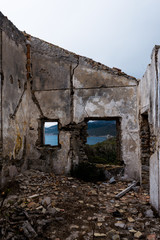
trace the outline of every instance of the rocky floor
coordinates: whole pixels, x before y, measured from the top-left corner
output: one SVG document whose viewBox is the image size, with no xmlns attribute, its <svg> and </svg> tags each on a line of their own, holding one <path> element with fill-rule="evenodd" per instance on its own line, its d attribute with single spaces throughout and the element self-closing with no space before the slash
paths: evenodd
<svg viewBox="0 0 160 240">
<path fill-rule="evenodd" d="M 1 193 L 0 231 L 0 239 L 10 240 L 41 239 L 70 240 L 112 239 L 115 240 L 121 239 L 125 240 L 138 239 L 146 239 L 151 240 L 160 239 L 160 219 L 155 215 L 150 206 L 148 191 L 146 188 L 136 187 L 119 199 L 115 199 L 115 195 L 128 186 L 128 182 L 117 181 L 113 184 L 109 184 L 108 182 L 88 183 L 69 177 L 60 176 L 56 176 L 37 171 L 31 170 L 17 176 L 13 183 L 7 186 Z"/>
</svg>

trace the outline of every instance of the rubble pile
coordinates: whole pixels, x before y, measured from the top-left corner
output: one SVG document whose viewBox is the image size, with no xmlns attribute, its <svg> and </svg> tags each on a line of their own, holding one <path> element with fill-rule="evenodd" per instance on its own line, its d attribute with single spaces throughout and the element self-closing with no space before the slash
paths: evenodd
<svg viewBox="0 0 160 240">
<path fill-rule="evenodd" d="M 153 211 L 149 203 L 149 199 L 148 190 L 139 186 L 135 186 L 123 196 L 118 199 L 114 197 L 123 190 L 128 187 L 130 183 L 122 181 L 91 183 L 80 181 L 71 177 L 57 176 L 33 170 L 31 170 L 17 176 L 14 182 L 1 191 L 0 228 L 0 239 L 9 240 L 45 239 L 64 240 L 74 240 L 109 239 L 118 240 L 144 239 L 153 240 L 160 239 L 160 220 Z"/>
</svg>

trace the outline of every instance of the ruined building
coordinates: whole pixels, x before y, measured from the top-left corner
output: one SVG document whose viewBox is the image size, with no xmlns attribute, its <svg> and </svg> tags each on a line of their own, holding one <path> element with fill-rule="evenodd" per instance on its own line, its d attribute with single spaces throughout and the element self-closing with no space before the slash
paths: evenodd
<svg viewBox="0 0 160 240">
<path fill-rule="evenodd" d="M 141 180 L 141 169 L 142 161 L 150 161 L 150 180 L 151 204 L 160 212 L 159 173 L 159 128 L 160 120 L 159 105 L 160 101 L 159 74 L 159 46 L 155 47 L 152 54 L 152 61 L 141 81 L 122 72 L 118 69 L 114 68 L 112 69 L 85 57 L 79 56 L 73 53 L 19 31 L 9 20 L 0 13 L 0 125 L 1 185 L 5 184 L 8 178 L 23 170 L 32 168 L 54 173 L 59 174 L 69 174 L 71 169 L 77 164 L 86 158 L 84 148 L 86 141 L 86 124 L 89 119 L 107 119 L 116 120 L 118 132 L 118 156 L 120 160 L 124 162 L 125 168 L 124 177 L 127 178 Z M 58 122 L 59 134 L 59 139 L 58 146 L 48 146 L 44 144 L 44 125 L 46 121 L 54 122 Z"/>
</svg>

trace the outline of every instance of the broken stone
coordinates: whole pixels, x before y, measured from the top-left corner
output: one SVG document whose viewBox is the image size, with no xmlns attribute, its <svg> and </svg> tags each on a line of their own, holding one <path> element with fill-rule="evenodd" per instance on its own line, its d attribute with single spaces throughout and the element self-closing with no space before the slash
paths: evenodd
<svg viewBox="0 0 160 240">
<path fill-rule="evenodd" d="M 129 232 L 134 233 L 138 232 L 137 231 L 133 229 L 130 229 Z"/>
<path fill-rule="evenodd" d="M 125 189 L 128 183 L 116 181 L 116 184 L 103 184 L 83 183 L 75 179 L 72 180 L 73 184 L 78 188 L 71 188 L 69 182 L 61 183 L 65 179 L 60 176 L 55 176 L 54 178 L 50 179 L 46 173 L 43 179 L 39 173 L 36 175 L 34 170 L 34 178 L 32 178 L 32 169 L 29 174 L 31 175 L 26 174 L 26 178 L 25 180 L 21 174 L 19 185 L 26 183 L 26 189 L 20 190 L 20 196 L 18 187 L 12 194 L 19 197 L 12 198 L 12 195 L 8 195 L 5 201 L 6 204 L 2 207 L 2 211 L 9 215 L 10 223 L 5 221 L 2 213 L 0 216 L 0 228 L 3 233 L 4 239 L 7 239 L 8 233 L 14 232 L 14 237 L 18 239 L 17 235 L 18 229 L 22 229 L 20 232 L 20 239 L 29 239 L 24 233 L 22 228 L 23 224 L 27 219 L 31 226 L 38 235 L 45 239 L 46 237 L 52 239 L 60 238 L 61 240 L 67 238 L 73 240 L 81 238 L 88 239 L 93 239 L 93 228 L 96 233 L 104 234 L 107 236 L 101 237 L 94 237 L 96 239 L 129 239 L 129 235 L 135 239 L 139 239 L 133 236 L 138 231 L 142 233 L 142 238 L 147 239 L 147 236 L 152 233 L 159 234 L 159 226 L 160 222 L 159 218 L 146 218 L 144 213 L 151 208 L 149 204 L 141 205 L 141 199 L 145 199 L 148 194 L 142 187 L 137 196 L 133 196 L 129 193 L 124 197 L 120 199 L 112 201 L 118 189 Z M 44 206 L 39 204 L 47 197 L 51 197 L 51 204 Z M 29 196 L 35 196 L 35 188 L 37 185 L 40 190 L 36 193 L 40 196 L 33 198 L 29 198 Z M 91 195 L 92 191 L 96 191 L 99 195 Z M 24 208 L 20 207 L 23 202 Z M 34 209 L 34 204 L 38 205 Z M 67 237 L 66 232 L 70 232 Z M 61 227 L 61 231 L 59 231 L 59 226 Z M 41 183 L 45 181 L 45 185 Z M 55 188 L 57 192 L 55 196 Z M 53 207 L 52 206 L 52 201 L 54 202 Z M 94 209 L 90 207 L 94 205 Z M 75 233 L 75 232 L 77 232 L 77 238 Z M 133 202 L 133 198 L 136 200 Z M 117 223 L 119 225 L 113 225 Z M 28 207 L 33 205 L 33 207 Z"/>
<path fill-rule="evenodd" d="M 113 177 L 109 180 L 109 184 L 115 184 L 116 182 L 115 178 Z"/>
<path fill-rule="evenodd" d="M 54 208 L 50 207 L 47 209 L 47 212 L 52 215 L 56 215 L 54 214 L 57 212 L 56 208 L 52 207 Z"/>
<path fill-rule="evenodd" d="M 70 229 L 79 229 L 79 226 L 77 225 L 73 225 L 73 223 L 70 227 Z"/>
<path fill-rule="evenodd" d="M 114 226 L 119 227 L 124 229 L 126 227 L 125 223 L 121 222 L 123 221 L 119 221 L 114 224 L 116 225 Z"/>
<path fill-rule="evenodd" d="M 30 199 L 39 197 L 39 194 L 35 194 L 28 197 Z"/>
<path fill-rule="evenodd" d="M 30 239 L 30 238 L 34 238 L 38 235 L 37 234 L 31 225 L 28 221 L 25 221 L 22 227 L 23 230 L 26 237 Z"/>
<path fill-rule="evenodd" d="M 51 198 L 49 197 L 45 197 L 42 201 L 42 205 L 47 206 L 50 204 L 51 204 Z"/>
<path fill-rule="evenodd" d="M 94 237 L 106 237 L 106 234 L 102 233 L 94 233 Z"/>
<path fill-rule="evenodd" d="M 132 217 L 128 217 L 128 222 L 130 222 L 131 223 L 135 221 Z"/>
<path fill-rule="evenodd" d="M 139 231 L 135 233 L 134 236 L 136 238 L 140 238 L 142 235 L 143 234 Z"/>
<path fill-rule="evenodd" d="M 42 210 L 43 215 L 44 214 L 45 214 L 47 210 L 44 208 Z"/>
<path fill-rule="evenodd" d="M 154 216 L 153 212 L 150 208 L 149 210 L 146 210 L 145 215 L 147 218 L 153 218 Z"/>
</svg>

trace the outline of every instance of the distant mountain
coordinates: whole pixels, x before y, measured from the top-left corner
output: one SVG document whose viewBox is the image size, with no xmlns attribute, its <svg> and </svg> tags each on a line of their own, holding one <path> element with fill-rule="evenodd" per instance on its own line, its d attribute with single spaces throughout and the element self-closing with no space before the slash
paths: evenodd
<svg viewBox="0 0 160 240">
<path fill-rule="evenodd" d="M 52 135 L 57 135 L 58 133 L 58 125 L 56 125 L 46 128 L 45 129 L 45 134 Z"/>
<path fill-rule="evenodd" d="M 105 136 L 107 135 L 116 136 L 116 121 L 99 120 L 95 121 L 89 121 L 88 124 L 88 129 L 87 131 L 89 136 Z"/>
<path fill-rule="evenodd" d="M 89 136 L 105 136 L 107 135 L 116 136 L 116 121 L 109 121 L 101 120 L 98 120 L 94 121 L 89 121 L 88 124 L 88 129 L 87 131 Z M 53 135 L 57 135 L 58 133 L 58 126 L 56 125 L 57 126 L 53 126 L 46 128 L 45 129 L 45 134 Z"/>
</svg>

